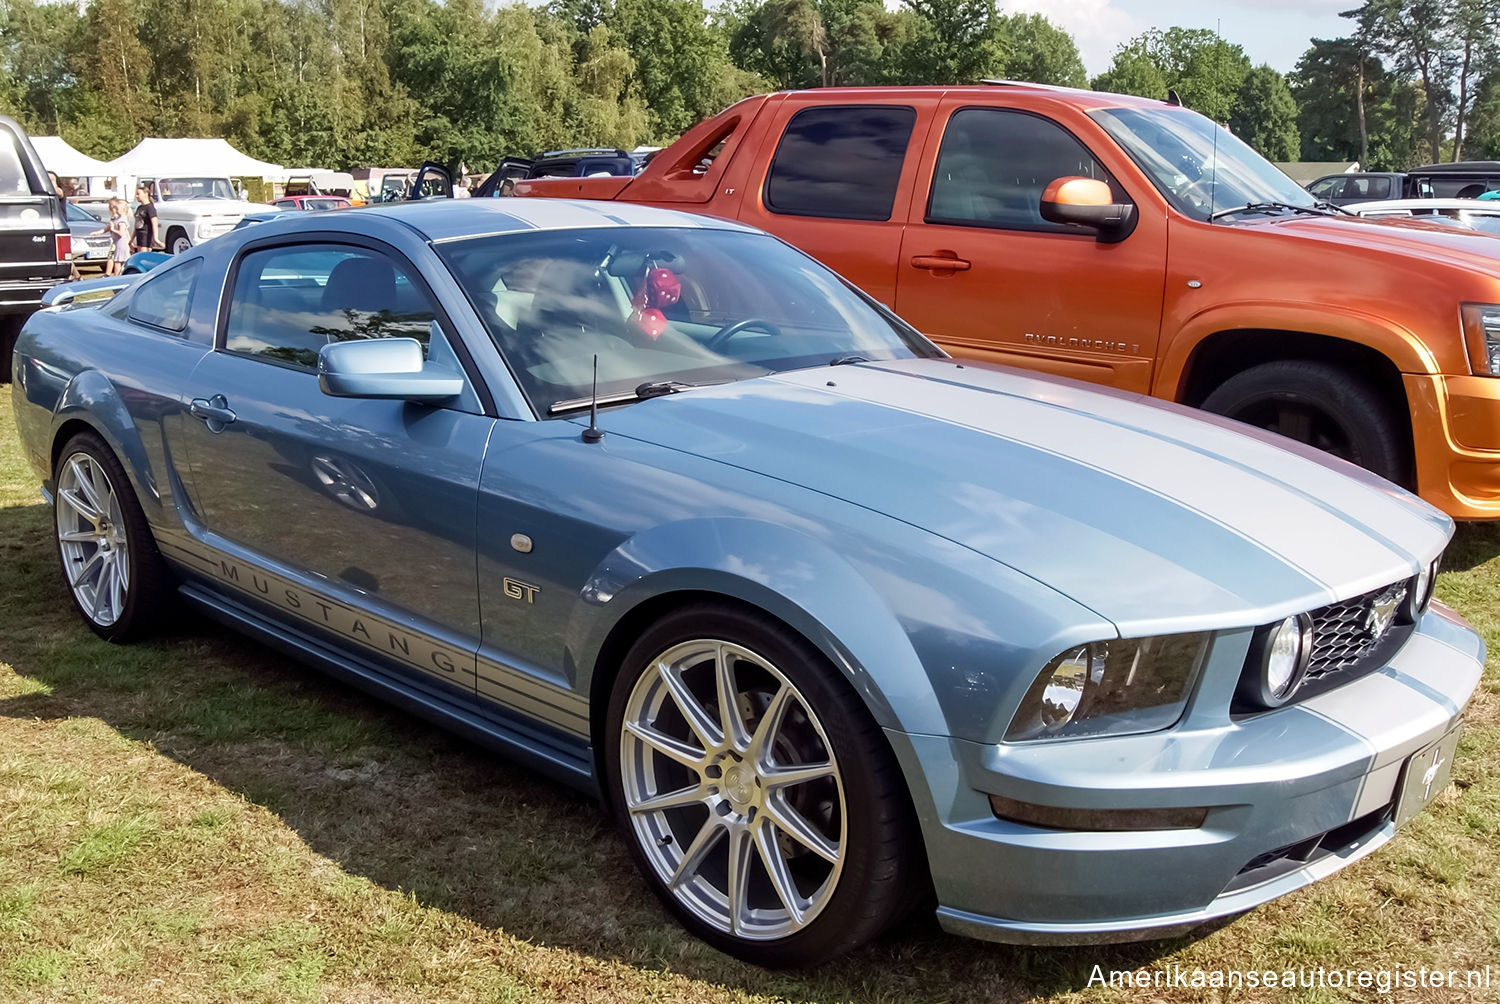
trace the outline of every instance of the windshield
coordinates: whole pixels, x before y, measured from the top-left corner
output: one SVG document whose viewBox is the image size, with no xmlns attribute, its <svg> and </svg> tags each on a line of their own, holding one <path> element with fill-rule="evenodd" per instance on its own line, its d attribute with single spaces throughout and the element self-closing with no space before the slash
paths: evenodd
<svg viewBox="0 0 1500 1004">
<path fill-rule="evenodd" d="M 593 363 L 598 360 L 598 395 L 603 404 L 652 394 L 648 384 L 698 385 L 729 382 L 801 367 L 937 355 L 939 350 L 812 259 L 766 235 L 721 230 L 617 227 L 483 236 L 438 244 L 438 249 L 468 295 L 538 414 L 555 414 L 586 405 L 592 394 Z"/>
<path fill-rule="evenodd" d="M 1091 111 L 1090 116 L 1123 147 L 1169 201 L 1182 213 L 1204 222 L 1214 214 L 1253 204 L 1279 203 L 1312 208 L 1315 198 L 1226 129 L 1197 113 L 1179 108 L 1146 109 L 1119 108 Z"/>
<path fill-rule="evenodd" d="M 159 181 L 160 197 L 163 201 L 194 199 L 221 199 L 232 200 L 237 197 L 228 178 L 199 177 L 162 179 Z"/>
</svg>

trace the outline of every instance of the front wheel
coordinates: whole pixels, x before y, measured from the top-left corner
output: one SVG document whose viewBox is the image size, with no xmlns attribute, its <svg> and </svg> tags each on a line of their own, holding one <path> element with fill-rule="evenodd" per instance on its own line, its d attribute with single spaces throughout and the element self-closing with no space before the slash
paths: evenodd
<svg viewBox="0 0 1500 1004">
<path fill-rule="evenodd" d="M 1318 361 L 1286 360 L 1254 366 L 1226 380 L 1201 403 L 1203 409 L 1294 439 L 1350 462 L 1397 483 L 1408 483 L 1407 461 L 1399 425 L 1383 397 L 1369 383 L 1338 366 Z"/>
<path fill-rule="evenodd" d="M 62 571 L 75 605 L 93 631 L 109 641 L 121 641 L 137 636 L 156 623 L 171 600 L 171 580 L 122 466 L 107 445 L 94 433 L 80 433 L 65 444 L 56 468 L 54 509 L 57 547 Z"/>
<path fill-rule="evenodd" d="M 823 657 L 803 640 L 758 615 L 725 608 L 696 606 L 676 611 L 654 626 L 632 647 L 613 689 L 605 751 L 613 806 L 649 885 L 686 928 L 722 950 L 760 966 L 808 966 L 842 953 L 875 936 L 900 917 L 924 877 L 915 861 L 912 815 L 894 757 L 862 702 Z"/>
<path fill-rule="evenodd" d="M 192 242 L 185 232 L 179 228 L 174 228 L 169 232 L 166 243 L 168 251 L 174 255 L 181 254 L 193 247 Z"/>
</svg>

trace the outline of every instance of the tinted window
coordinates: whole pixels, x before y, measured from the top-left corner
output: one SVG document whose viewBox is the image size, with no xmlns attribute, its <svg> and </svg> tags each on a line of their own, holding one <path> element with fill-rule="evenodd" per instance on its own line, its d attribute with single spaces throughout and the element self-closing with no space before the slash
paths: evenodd
<svg viewBox="0 0 1500 1004">
<path fill-rule="evenodd" d="M 872 361 L 932 354 L 935 350 L 907 327 L 884 313 L 818 263 L 767 235 L 719 230 L 619 227 L 594 230 L 564 230 L 479 237 L 437 245 L 538 412 L 544 415 L 588 405 L 596 358 L 599 398 L 631 394 L 643 383 L 671 380 L 694 384 L 721 383 L 855 356 Z"/>
<path fill-rule="evenodd" d="M 224 348 L 271 361 L 311 369 L 316 368 L 319 349 L 331 342 L 366 338 L 411 337 L 426 345 L 435 313 L 425 293 L 413 283 L 405 270 L 386 256 L 366 249 L 340 245 L 302 245 L 253 251 L 241 260 L 234 284 L 226 328 Z"/>
<path fill-rule="evenodd" d="M 765 202 L 769 209 L 780 214 L 887 221 L 892 213 L 895 192 L 916 114 L 913 108 L 902 106 L 845 106 L 812 108 L 797 113 L 789 123 L 777 149 L 765 187 Z"/>
<path fill-rule="evenodd" d="M 1328 198 L 1332 197 L 1333 190 L 1339 179 L 1322 179 L 1309 186 L 1309 192 L 1314 195 L 1320 198 Z"/>
<path fill-rule="evenodd" d="M 1062 225 L 1047 223 L 1040 215 L 1041 194 L 1048 184 L 1061 177 L 1080 176 L 1112 181 L 1087 150 L 1068 132 L 1049 120 L 1034 115 L 994 109 L 962 109 L 953 115 L 945 132 L 935 169 L 927 217 L 928 222 L 952 223 L 1007 228 L 1077 231 Z"/>
<path fill-rule="evenodd" d="M 192 288 L 201 267 L 201 259 L 195 259 L 179 266 L 167 269 L 142 281 L 130 298 L 127 316 L 130 320 L 174 332 L 181 332 L 186 328 Z"/>
<path fill-rule="evenodd" d="M 1347 199 L 1358 199 L 1371 201 L 1390 198 L 1391 179 L 1387 178 L 1350 177 L 1344 180 L 1342 189 L 1339 197 Z"/>
<path fill-rule="evenodd" d="M 17 141 L 8 129 L 0 126 L 0 196 L 19 194 L 32 194 L 22 163 Z"/>
</svg>

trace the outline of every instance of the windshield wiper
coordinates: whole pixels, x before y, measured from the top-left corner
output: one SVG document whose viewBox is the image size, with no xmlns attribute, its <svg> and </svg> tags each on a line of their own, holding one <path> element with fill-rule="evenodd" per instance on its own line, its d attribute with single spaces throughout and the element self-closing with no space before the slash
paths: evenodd
<svg viewBox="0 0 1500 1004">
<path fill-rule="evenodd" d="M 862 355 L 854 354 L 835 357 L 827 365 L 834 366 L 863 363 L 871 361 Z"/>
<path fill-rule="evenodd" d="M 671 394 L 706 385 L 671 380 L 640 383 L 633 391 L 598 396 L 597 403 L 600 407 L 634 402 Z M 591 396 L 557 401 L 548 406 L 548 414 L 553 415 L 589 408 L 597 400 Z"/>
<path fill-rule="evenodd" d="M 1211 214 L 1208 218 L 1208 222 L 1212 222 L 1220 218 L 1241 213 L 1268 213 L 1280 211 L 1290 211 L 1295 213 L 1317 215 L 1327 215 L 1329 211 L 1315 206 L 1301 206 L 1283 202 L 1271 201 L 1267 202 L 1253 202 L 1242 206 L 1221 210 Z"/>
</svg>

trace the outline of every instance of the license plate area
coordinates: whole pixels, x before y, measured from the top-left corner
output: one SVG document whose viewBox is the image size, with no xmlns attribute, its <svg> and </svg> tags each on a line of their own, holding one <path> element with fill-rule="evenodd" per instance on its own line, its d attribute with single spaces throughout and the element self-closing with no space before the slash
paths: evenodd
<svg viewBox="0 0 1500 1004">
<path fill-rule="evenodd" d="M 1462 729 L 1462 723 L 1458 723 L 1438 741 L 1411 755 L 1405 764 L 1398 787 L 1394 819 L 1397 829 L 1422 811 L 1450 783 L 1452 762 Z"/>
</svg>

